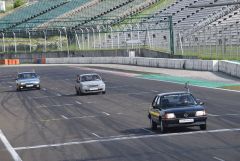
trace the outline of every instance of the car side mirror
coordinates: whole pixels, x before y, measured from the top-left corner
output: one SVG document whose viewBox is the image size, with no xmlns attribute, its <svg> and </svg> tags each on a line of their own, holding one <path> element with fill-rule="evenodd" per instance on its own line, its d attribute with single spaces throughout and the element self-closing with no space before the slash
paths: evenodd
<svg viewBox="0 0 240 161">
<path fill-rule="evenodd" d="M 197 99 L 196 101 L 198 105 L 204 105 L 204 101 L 203 103 L 200 99 Z"/>
</svg>

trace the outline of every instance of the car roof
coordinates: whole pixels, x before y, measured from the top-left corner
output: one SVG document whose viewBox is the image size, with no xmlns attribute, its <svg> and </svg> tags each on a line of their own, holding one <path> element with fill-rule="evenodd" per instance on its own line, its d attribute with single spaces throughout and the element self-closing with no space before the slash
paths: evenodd
<svg viewBox="0 0 240 161">
<path fill-rule="evenodd" d="M 159 96 L 172 95 L 177 94 L 175 95 L 180 94 L 192 94 L 190 92 L 184 91 L 175 91 L 177 92 L 173 92 L 161 93 L 157 95 Z"/>
<path fill-rule="evenodd" d="M 87 74 L 82 74 L 79 76 L 85 76 L 92 75 L 96 75 L 100 76 L 98 74 L 94 73 L 89 73 Z"/>
<path fill-rule="evenodd" d="M 35 72 L 21 72 L 17 74 L 25 74 L 34 73 L 35 75 Z"/>
</svg>

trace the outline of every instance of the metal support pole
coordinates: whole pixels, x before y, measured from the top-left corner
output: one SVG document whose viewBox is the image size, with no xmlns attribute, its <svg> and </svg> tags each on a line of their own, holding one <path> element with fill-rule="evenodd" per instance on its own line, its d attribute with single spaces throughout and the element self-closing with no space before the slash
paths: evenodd
<svg viewBox="0 0 240 161">
<path fill-rule="evenodd" d="M 174 48 L 174 33 L 173 29 L 172 16 L 168 16 L 169 18 L 169 22 L 170 36 L 170 50 L 172 55 L 176 54 L 175 53 Z"/>
<path fill-rule="evenodd" d="M 99 26 L 98 30 L 98 34 L 99 42 L 99 47 L 101 50 L 101 33 L 100 35 L 101 30 Z"/>
<path fill-rule="evenodd" d="M 82 43 L 82 49 L 84 49 L 84 45 L 85 47 L 84 42 L 84 34 L 83 29 L 80 28 L 82 35 L 81 33 Z"/>
<path fill-rule="evenodd" d="M 80 50 L 80 44 L 76 30 L 74 30 L 75 34 L 76 44 Z"/>
<path fill-rule="evenodd" d="M 113 39 L 112 28 L 113 27 L 109 26 L 111 33 L 111 46 L 113 50 Z"/>
<path fill-rule="evenodd" d="M 47 50 L 47 44 L 46 31 L 43 31 L 44 35 L 44 52 L 48 51 Z"/>
<path fill-rule="evenodd" d="M 69 49 L 68 38 L 67 31 L 66 27 L 63 27 L 63 28 L 65 32 L 66 39 L 67 43 L 67 56 L 69 57 L 70 54 Z"/>
<path fill-rule="evenodd" d="M 88 50 L 90 47 L 90 40 L 89 29 L 88 28 L 84 28 L 87 30 L 87 34 L 88 44 Z"/>
<path fill-rule="evenodd" d="M 60 46 L 60 50 L 63 51 L 62 47 L 63 49 L 62 38 L 62 33 L 60 29 L 58 30 L 59 32 L 59 38 Z"/>
<path fill-rule="evenodd" d="M 93 32 L 93 44 L 94 50 L 96 48 L 95 41 L 95 32 L 94 28 L 91 28 Z"/>
<path fill-rule="evenodd" d="M 5 37 L 4 33 L 2 33 L 2 37 L 3 47 L 3 52 L 7 51 L 6 50 L 5 45 Z"/>
<path fill-rule="evenodd" d="M 16 40 L 16 36 L 14 32 L 13 31 L 14 43 L 15 54 L 17 51 L 17 47 Z"/>
<path fill-rule="evenodd" d="M 31 38 L 30 31 L 28 31 L 29 39 L 29 48 L 30 54 L 32 52 L 31 48 L 32 48 L 31 42 Z"/>
</svg>

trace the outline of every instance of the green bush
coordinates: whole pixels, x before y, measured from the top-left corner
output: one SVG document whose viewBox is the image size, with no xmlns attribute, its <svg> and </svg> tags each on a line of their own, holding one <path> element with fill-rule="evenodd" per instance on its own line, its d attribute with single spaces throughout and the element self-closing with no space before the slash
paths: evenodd
<svg viewBox="0 0 240 161">
<path fill-rule="evenodd" d="M 14 8 L 16 8 L 24 4 L 24 1 L 22 0 L 15 0 L 14 3 Z"/>
</svg>

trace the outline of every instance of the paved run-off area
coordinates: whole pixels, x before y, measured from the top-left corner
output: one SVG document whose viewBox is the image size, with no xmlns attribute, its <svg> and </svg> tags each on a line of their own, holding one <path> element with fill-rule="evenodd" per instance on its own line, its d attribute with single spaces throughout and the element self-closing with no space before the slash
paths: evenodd
<svg viewBox="0 0 240 161">
<path fill-rule="evenodd" d="M 69 65 L 67 66 L 51 66 L 15 67 L 1 68 L 0 73 L 0 128 L 6 140 L 0 140 L 0 161 L 9 161 L 13 160 L 13 156 L 18 157 L 24 161 L 88 161 L 93 160 L 116 161 L 133 161 L 138 160 L 142 161 L 151 160 L 187 160 L 185 161 L 200 160 L 208 161 L 216 160 L 237 161 L 240 157 L 240 117 L 239 104 L 240 93 L 215 89 L 197 87 L 191 85 L 191 92 L 198 98 L 205 102 L 209 116 L 208 119 L 208 131 L 200 131 L 198 127 L 178 129 L 171 129 L 168 134 L 161 134 L 159 130 L 153 132 L 149 127 L 149 121 L 147 118 L 147 111 L 154 96 L 159 93 L 164 92 L 185 90 L 184 85 L 147 79 L 143 77 L 158 77 L 163 75 L 142 73 L 111 71 L 102 69 L 95 67 L 97 69 L 83 67 L 75 65 Z M 97 72 L 102 76 L 107 86 L 107 95 L 96 94 L 92 95 L 76 96 L 74 88 L 74 80 L 77 74 L 90 72 Z M 24 71 L 31 71 L 34 70 L 41 76 L 42 89 L 16 92 L 14 81 L 17 72 Z M 238 84 L 237 80 L 231 81 L 221 81 L 226 84 Z M 179 77 L 177 74 L 173 77 Z M 9 143 L 6 147 L 6 141 Z"/>
</svg>

